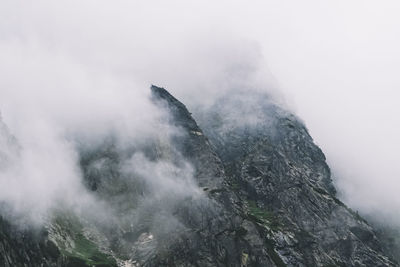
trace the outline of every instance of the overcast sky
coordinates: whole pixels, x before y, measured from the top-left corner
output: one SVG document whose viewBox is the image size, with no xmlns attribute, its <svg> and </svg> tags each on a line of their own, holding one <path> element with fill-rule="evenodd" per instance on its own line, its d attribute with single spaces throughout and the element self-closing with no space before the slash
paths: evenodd
<svg viewBox="0 0 400 267">
<path fill-rule="evenodd" d="M 0 1 L 0 108 L 4 119 L 14 133 L 21 138 L 41 132 L 45 129 L 80 128 L 88 122 L 94 130 L 126 113 L 144 113 L 149 121 L 153 118 L 148 113 L 156 112 L 145 99 L 146 93 L 142 90 L 153 83 L 165 87 L 190 106 L 208 103 L 218 95 L 232 87 L 248 86 L 283 94 L 290 108 L 304 120 L 316 142 L 326 153 L 342 198 L 350 205 L 362 212 L 383 215 L 399 222 L 400 197 L 398 193 L 400 173 L 400 118 L 399 92 L 400 82 L 400 3 L 396 1 L 349 0 L 345 1 L 296 0 L 256 1 L 93 1 Z M 137 131 L 142 121 L 138 119 L 128 131 Z M 46 121 L 46 127 L 38 128 L 35 122 L 39 118 Z"/>
</svg>

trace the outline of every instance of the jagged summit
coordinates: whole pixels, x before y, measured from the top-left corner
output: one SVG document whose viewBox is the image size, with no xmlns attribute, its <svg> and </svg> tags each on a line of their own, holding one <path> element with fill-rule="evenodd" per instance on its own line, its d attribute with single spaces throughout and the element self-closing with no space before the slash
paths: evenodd
<svg viewBox="0 0 400 267">
<path fill-rule="evenodd" d="M 166 89 L 152 85 L 151 89 L 153 100 L 159 104 L 163 105 L 168 108 L 168 112 L 170 112 L 173 117 L 173 121 L 171 121 L 171 125 L 172 124 L 178 125 L 184 128 L 190 129 L 192 132 L 197 132 L 201 133 L 201 129 L 200 129 L 188 110 L 185 105 L 178 100 L 167 91 Z"/>
<path fill-rule="evenodd" d="M 171 101 L 175 102 L 179 102 L 176 98 L 169 93 L 165 88 L 159 87 L 155 85 L 151 85 L 150 89 L 153 94 L 154 95 L 165 99 L 169 99 Z"/>
<path fill-rule="evenodd" d="M 111 208 L 113 216 L 106 222 L 79 217 L 73 214 L 57 214 L 38 237 L 28 232 L 21 233 L 4 218 L 0 222 L 0 266 L 211 266 L 399 266 L 388 255 L 372 228 L 366 221 L 336 198 L 329 171 L 323 152 L 315 145 L 302 122 L 298 121 L 296 117 L 274 105 L 259 107 L 265 102 L 246 106 L 246 119 L 258 115 L 252 123 L 232 118 L 225 120 L 227 113 L 236 116 L 237 110 L 232 112 L 229 101 L 221 101 L 202 115 L 201 123 L 197 123 L 183 103 L 178 100 L 163 88 L 152 85 L 153 102 L 170 115 L 169 123 L 181 132 L 168 141 L 158 138 L 122 151 L 112 144 L 81 153 L 81 167 L 88 189 Z M 171 178 L 167 182 L 179 181 L 175 185 L 163 190 L 168 184 L 149 183 L 148 180 L 157 175 Z M 233 97 L 236 101 L 234 106 L 240 108 L 248 100 Z M 139 162 L 136 170 L 127 173 L 127 163 L 134 165 Z M 186 181 L 189 185 L 183 191 L 177 187 Z"/>
</svg>

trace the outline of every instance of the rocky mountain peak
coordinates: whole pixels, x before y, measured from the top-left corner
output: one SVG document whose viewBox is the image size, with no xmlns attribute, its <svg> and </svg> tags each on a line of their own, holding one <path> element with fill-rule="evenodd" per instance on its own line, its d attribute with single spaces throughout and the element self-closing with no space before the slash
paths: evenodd
<svg viewBox="0 0 400 267">
<path fill-rule="evenodd" d="M 57 213 L 39 235 L 30 235 L 31 231 L 21 233 L 4 214 L 0 224 L 0 266 L 280 266 L 398 266 L 383 248 L 373 228 L 361 217 L 336 198 L 330 172 L 323 152 L 316 146 L 303 123 L 293 115 L 263 96 L 246 107 L 243 118 L 237 117 L 241 105 L 251 100 L 233 96 L 216 101 L 215 105 L 197 116 L 201 120 L 197 122 L 185 106 L 165 89 L 152 85 L 151 89 L 153 102 L 168 114 L 169 123 L 181 133 L 173 137 L 167 145 L 156 141 L 122 150 L 111 144 L 81 153 L 81 169 L 88 189 L 111 208 L 109 220 L 101 221 L 84 218 L 68 212 Z M 154 184 L 149 183 L 144 170 L 153 175 L 169 176 L 174 182 L 182 176 L 186 177 L 174 185 L 188 182 L 194 189 L 183 193 L 170 186 L 169 193 L 164 191 L 154 191 Z M 132 171 L 127 171 L 127 166 L 138 161 L 142 163 Z"/>
</svg>

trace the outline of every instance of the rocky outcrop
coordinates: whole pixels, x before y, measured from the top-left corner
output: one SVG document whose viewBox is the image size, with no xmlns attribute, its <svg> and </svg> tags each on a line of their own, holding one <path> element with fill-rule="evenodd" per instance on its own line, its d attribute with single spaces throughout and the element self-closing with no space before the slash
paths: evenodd
<svg viewBox="0 0 400 267">
<path fill-rule="evenodd" d="M 46 238 L 47 233 L 41 230 L 30 229 L 22 230 L 1 218 L 0 219 L 0 266 L 10 267 L 15 266 L 58 266 L 62 263 L 59 250 L 51 241 Z"/>
</svg>

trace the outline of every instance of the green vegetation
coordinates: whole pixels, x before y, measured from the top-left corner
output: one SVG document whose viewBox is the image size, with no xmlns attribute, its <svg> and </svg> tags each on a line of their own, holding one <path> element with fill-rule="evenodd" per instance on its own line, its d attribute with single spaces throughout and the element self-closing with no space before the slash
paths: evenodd
<svg viewBox="0 0 400 267">
<path fill-rule="evenodd" d="M 258 207 L 256 202 L 251 200 L 247 200 L 248 208 L 248 214 L 250 219 L 261 225 L 266 226 L 272 230 L 278 230 L 282 226 L 279 222 L 277 217 L 271 212 L 267 210 L 262 209 Z M 267 251 L 275 265 L 279 267 L 285 267 L 287 266 L 283 261 L 274 248 L 275 246 L 273 241 L 267 238 L 265 242 Z"/>
<path fill-rule="evenodd" d="M 249 200 L 248 202 L 249 216 L 258 223 L 261 224 L 265 225 L 269 227 L 273 230 L 277 230 L 280 226 L 279 222 L 277 218 L 272 212 L 262 209 L 257 206 L 256 202 Z"/>
<path fill-rule="evenodd" d="M 116 262 L 112 256 L 107 255 L 101 252 L 96 244 L 83 236 L 84 235 L 80 233 L 75 236 L 74 242 L 75 246 L 72 251 L 68 251 L 63 249 L 61 251 L 65 256 L 73 258 L 77 258 L 83 261 L 89 266 L 117 266 Z"/>
<path fill-rule="evenodd" d="M 277 267 L 287 267 L 287 266 L 283 261 L 275 250 L 273 241 L 269 240 L 267 240 L 266 245 L 266 247 L 268 254 Z"/>
<path fill-rule="evenodd" d="M 264 227 L 269 227 L 268 231 L 273 230 L 278 230 L 282 226 L 279 222 L 277 217 L 271 212 L 267 210 L 262 209 L 258 207 L 256 202 L 251 200 L 247 201 L 249 219 L 260 225 Z M 266 248 L 269 255 L 276 266 L 281 267 L 285 267 L 287 266 L 283 261 L 279 255 L 274 249 L 275 245 L 274 246 L 274 241 L 269 239 L 265 239 Z M 266 230 L 268 229 L 263 229 Z"/>
<path fill-rule="evenodd" d="M 247 253 L 243 252 L 242 253 L 241 262 L 241 266 L 247 266 L 247 264 L 249 256 Z"/>
<path fill-rule="evenodd" d="M 112 256 L 100 251 L 99 246 L 94 242 L 88 239 L 83 233 L 83 226 L 75 216 L 61 215 L 54 219 L 52 224 L 51 237 L 56 244 L 60 251 L 65 257 L 71 266 L 118 266 L 115 260 Z"/>
<path fill-rule="evenodd" d="M 239 191 L 240 189 L 240 185 L 236 182 L 232 182 L 230 185 L 233 190 L 235 191 Z"/>
</svg>

